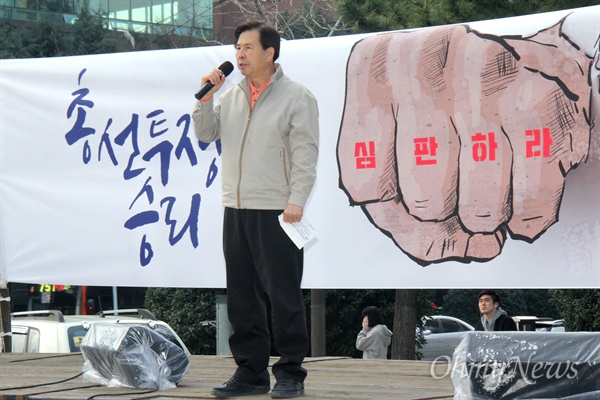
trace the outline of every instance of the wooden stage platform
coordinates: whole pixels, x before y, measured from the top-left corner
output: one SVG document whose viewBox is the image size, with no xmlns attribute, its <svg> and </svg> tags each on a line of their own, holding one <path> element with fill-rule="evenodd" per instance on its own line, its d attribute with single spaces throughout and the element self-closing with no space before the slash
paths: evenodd
<svg viewBox="0 0 600 400">
<path fill-rule="evenodd" d="M 199 355 L 190 357 L 190 368 L 179 384 L 177 388 L 144 394 L 136 394 L 144 389 L 114 388 L 84 383 L 81 376 L 61 383 L 49 384 L 73 377 L 82 371 L 83 357 L 79 354 L 20 354 L 0 353 L 0 400 L 34 400 L 51 399 L 55 400 L 104 399 L 215 399 L 210 394 L 211 389 L 229 379 L 235 369 L 233 358 Z M 446 364 L 433 364 L 423 361 L 379 360 L 367 360 L 347 358 L 324 357 L 320 358 L 307 358 L 304 365 L 309 373 L 305 383 L 305 399 L 318 399 L 423 400 L 452 399 L 454 391 L 449 373 L 441 378 L 450 367 Z M 241 398 L 261 400 L 271 399 L 269 394 Z M 41 383 L 45 385 L 34 388 L 16 389 Z"/>
</svg>

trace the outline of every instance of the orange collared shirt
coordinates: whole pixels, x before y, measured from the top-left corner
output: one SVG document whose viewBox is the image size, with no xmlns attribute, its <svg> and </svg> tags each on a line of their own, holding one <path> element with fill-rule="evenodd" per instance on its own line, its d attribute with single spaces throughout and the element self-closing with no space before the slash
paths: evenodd
<svg viewBox="0 0 600 400">
<path fill-rule="evenodd" d="M 259 88 L 256 88 L 253 84 L 251 80 L 250 81 L 250 88 L 251 98 L 250 107 L 252 111 L 253 109 L 255 104 L 258 99 L 262 93 L 266 88 L 270 82 L 270 80 L 269 80 Z"/>
</svg>

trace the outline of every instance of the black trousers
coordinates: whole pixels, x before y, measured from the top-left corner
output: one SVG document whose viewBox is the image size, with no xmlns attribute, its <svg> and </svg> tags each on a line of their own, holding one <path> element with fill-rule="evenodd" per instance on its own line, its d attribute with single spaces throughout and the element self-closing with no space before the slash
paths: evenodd
<svg viewBox="0 0 600 400">
<path fill-rule="evenodd" d="M 271 305 L 271 325 L 275 347 L 281 357 L 271 368 L 276 379 L 290 378 L 302 382 L 308 373 L 301 365 L 309 347 L 305 307 L 301 286 L 303 267 L 303 251 L 297 248 L 279 225 L 278 217 L 282 210 L 252 210 L 225 208 L 223 232 L 223 245 L 226 264 L 228 316 L 233 328 L 229 342 L 231 351 L 238 367 L 234 376 L 250 384 L 269 384 L 268 362 L 271 351 L 271 339 L 268 326 L 267 297 Z"/>
</svg>

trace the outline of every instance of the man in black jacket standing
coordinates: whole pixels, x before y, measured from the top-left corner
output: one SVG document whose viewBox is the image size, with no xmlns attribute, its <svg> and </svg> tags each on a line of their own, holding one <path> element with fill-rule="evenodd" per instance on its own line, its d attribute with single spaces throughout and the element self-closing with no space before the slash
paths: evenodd
<svg viewBox="0 0 600 400">
<path fill-rule="evenodd" d="M 476 331 L 516 331 L 517 329 L 515 322 L 500 306 L 500 298 L 493 290 L 484 290 L 479 293 L 479 310 L 482 315 L 475 328 Z"/>
</svg>

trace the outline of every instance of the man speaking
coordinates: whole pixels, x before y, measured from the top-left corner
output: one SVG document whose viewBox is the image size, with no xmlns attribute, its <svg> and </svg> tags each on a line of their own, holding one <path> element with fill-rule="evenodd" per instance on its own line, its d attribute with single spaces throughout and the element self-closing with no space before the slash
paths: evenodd
<svg viewBox="0 0 600 400">
<path fill-rule="evenodd" d="M 275 347 L 281 357 L 271 368 L 276 381 L 271 398 L 289 398 L 303 396 L 306 371 L 301 365 L 309 347 L 305 308 L 301 286 L 303 267 L 303 251 L 298 249 L 280 226 L 278 218 L 282 213 L 285 223 L 301 222 L 305 205 L 315 181 L 319 134 L 317 101 L 311 92 L 285 75 L 281 66 L 275 62 L 279 56 L 280 38 L 275 28 L 260 22 L 252 21 L 236 27 L 234 39 L 237 67 L 245 78 L 234 87 L 220 95 L 218 104 L 213 104 L 213 94 L 221 88 L 226 78 L 224 72 L 216 68 L 202 77 L 201 86 L 209 82 L 214 86 L 196 103 L 193 113 L 195 133 L 199 140 L 209 142 L 222 139 L 222 176 L 224 215 L 223 230 L 223 247 L 226 264 L 228 315 L 234 331 L 228 341 L 238 368 L 231 379 L 211 391 L 217 398 L 267 393 L 270 389 L 270 377 L 267 368 L 271 351 L 267 312 L 267 301 L 271 306 L 272 330 Z"/>
</svg>

